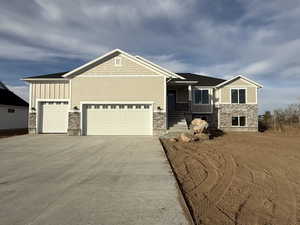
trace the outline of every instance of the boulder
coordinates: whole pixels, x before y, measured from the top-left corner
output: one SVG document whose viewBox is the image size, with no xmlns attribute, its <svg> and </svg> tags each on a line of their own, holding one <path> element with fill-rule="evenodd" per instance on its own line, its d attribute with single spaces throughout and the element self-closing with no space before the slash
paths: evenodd
<svg viewBox="0 0 300 225">
<path fill-rule="evenodd" d="M 203 133 L 204 130 L 208 128 L 208 124 L 205 120 L 199 119 L 195 119 L 193 120 L 192 120 L 191 124 L 191 128 L 194 132 L 195 134 L 202 133 Z"/>
<path fill-rule="evenodd" d="M 170 138 L 169 141 L 172 142 L 176 142 L 179 141 L 175 138 Z"/>
<path fill-rule="evenodd" d="M 182 142 L 186 143 L 191 141 L 193 139 L 187 136 L 189 135 L 187 135 L 183 133 L 181 133 L 178 138 L 179 143 L 180 142 Z"/>
</svg>

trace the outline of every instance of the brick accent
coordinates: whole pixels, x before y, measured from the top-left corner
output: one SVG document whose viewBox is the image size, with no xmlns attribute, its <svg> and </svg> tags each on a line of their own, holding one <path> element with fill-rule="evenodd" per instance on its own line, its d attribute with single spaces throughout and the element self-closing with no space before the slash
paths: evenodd
<svg viewBox="0 0 300 225">
<path fill-rule="evenodd" d="M 221 104 L 219 107 L 220 115 L 219 120 L 220 129 L 227 131 L 258 131 L 258 105 L 256 104 Z M 235 116 L 245 116 L 246 118 L 246 126 L 244 127 L 232 127 L 232 117 Z"/>
<path fill-rule="evenodd" d="M 81 135 L 80 124 L 80 112 L 69 112 L 68 117 L 68 135 L 73 136 L 79 136 Z"/>
<path fill-rule="evenodd" d="M 30 112 L 28 116 L 28 133 L 31 134 L 35 134 L 37 133 L 37 129 L 36 124 L 37 116 L 35 112 Z"/>
<path fill-rule="evenodd" d="M 154 134 L 159 134 L 157 135 L 163 134 L 166 130 L 166 126 L 167 114 L 164 112 L 154 112 L 153 115 L 153 128 Z"/>
</svg>

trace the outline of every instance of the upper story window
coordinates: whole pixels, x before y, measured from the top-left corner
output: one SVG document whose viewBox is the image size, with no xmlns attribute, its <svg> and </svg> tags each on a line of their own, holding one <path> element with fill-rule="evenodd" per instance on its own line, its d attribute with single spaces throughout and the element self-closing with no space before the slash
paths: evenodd
<svg viewBox="0 0 300 225">
<path fill-rule="evenodd" d="M 234 88 L 235 89 L 231 89 L 231 103 L 241 104 L 245 104 L 246 102 L 246 89 Z"/>
<path fill-rule="evenodd" d="M 115 57 L 115 66 L 122 66 L 122 58 L 120 57 Z"/>
<path fill-rule="evenodd" d="M 193 103 L 196 104 L 209 104 L 209 92 L 206 88 L 206 90 L 193 90 Z"/>
</svg>

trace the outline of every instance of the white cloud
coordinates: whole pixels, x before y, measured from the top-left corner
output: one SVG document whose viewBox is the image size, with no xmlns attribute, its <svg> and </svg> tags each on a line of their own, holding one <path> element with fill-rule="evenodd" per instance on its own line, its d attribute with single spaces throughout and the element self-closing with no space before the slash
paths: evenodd
<svg viewBox="0 0 300 225">
<path fill-rule="evenodd" d="M 272 86 L 276 82 L 285 83 L 287 80 L 300 83 L 299 77 L 300 71 L 299 57 L 300 47 L 300 31 L 298 27 L 300 16 L 300 2 L 296 0 L 277 0 L 267 1 L 255 0 L 251 1 L 237 0 L 243 8 L 237 12 L 235 18 L 227 21 L 220 16 L 226 13 L 222 7 L 205 8 L 211 1 L 183 0 L 154 0 L 149 4 L 148 0 L 119 1 L 113 0 L 92 0 L 88 1 L 82 0 L 37 0 L 28 2 L 21 6 L 18 2 L 12 1 L 2 5 L 0 9 L 0 58 L 7 59 L 31 60 L 52 63 L 54 58 L 77 59 L 89 60 L 115 48 L 121 48 L 131 53 L 135 53 L 145 57 L 175 72 L 192 72 L 214 76 L 229 78 L 238 74 L 249 76 L 254 79 L 264 80 L 265 87 Z M 263 93 L 269 101 L 276 105 L 267 93 L 276 93 L 269 90 Z M 291 88 L 290 95 L 296 95 L 295 89 Z M 217 6 L 222 3 L 213 3 Z"/>
</svg>

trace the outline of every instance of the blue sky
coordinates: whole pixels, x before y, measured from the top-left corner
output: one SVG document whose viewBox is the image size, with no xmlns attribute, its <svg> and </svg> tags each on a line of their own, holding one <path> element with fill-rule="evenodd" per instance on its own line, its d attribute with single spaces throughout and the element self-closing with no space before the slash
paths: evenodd
<svg viewBox="0 0 300 225">
<path fill-rule="evenodd" d="M 0 6 L 0 79 L 23 98 L 28 99 L 28 89 L 25 83 L 19 80 L 25 76 L 59 72 L 72 69 L 115 48 L 119 48 L 133 54 L 138 54 L 175 72 L 190 72 L 209 75 L 224 78 L 228 78 L 241 74 L 263 84 L 264 88 L 260 92 L 261 111 L 282 107 L 288 104 L 300 102 L 300 0 L 205 0 L 132 0 L 128 1 L 106 0 L 30 0 L 26 1 L 12 0 L 3 0 Z"/>
</svg>

